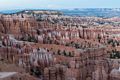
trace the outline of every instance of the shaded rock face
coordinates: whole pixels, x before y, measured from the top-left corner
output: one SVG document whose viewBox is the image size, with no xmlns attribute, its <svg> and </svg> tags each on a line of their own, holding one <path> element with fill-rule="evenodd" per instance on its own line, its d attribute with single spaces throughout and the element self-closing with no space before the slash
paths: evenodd
<svg viewBox="0 0 120 80">
<path fill-rule="evenodd" d="M 104 68 L 105 67 L 98 67 L 94 65 L 93 64 L 90 68 L 90 65 L 86 66 L 85 66 L 78 69 L 74 68 L 63 68 L 65 69 L 63 73 L 60 73 L 56 71 L 60 69 L 56 68 L 52 71 L 51 70 L 49 67 L 47 72 L 45 68 L 46 73 L 44 75 L 46 76 L 44 77 L 48 79 L 46 80 L 50 80 L 55 79 L 56 80 L 56 77 L 58 77 L 58 80 L 110 80 L 108 78 L 108 74 Z M 51 79 L 47 76 L 53 77 Z M 54 70 L 54 73 L 50 73 L 48 72 L 53 72 Z M 62 75 L 64 74 L 64 75 L 62 78 L 61 75 Z M 93 70 L 88 70 L 91 69 Z M 55 76 L 50 76 L 53 75 Z M 60 79 L 63 78 L 65 79 Z M 63 72 L 63 69 L 62 70 Z M 55 75 L 56 74 L 58 75 Z"/>
<path fill-rule="evenodd" d="M 54 65 L 54 67 L 45 68 L 45 73 L 44 75 L 46 80 L 53 80 L 51 79 L 60 80 L 109 80 L 108 78 L 109 70 L 109 65 L 108 67 L 109 63 L 106 61 L 108 60 L 97 60 L 97 57 L 96 59 L 92 59 L 88 58 L 86 59 L 84 55 L 83 57 L 75 58 L 74 57 L 75 61 L 69 60 L 69 67 L 68 67 L 61 65 Z M 64 74 L 64 75 L 62 78 L 61 76 Z M 91 54 L 91 58 L 93 57 Z M 82 60 L 83 59 L 85 60 Z M 64 68 L 61 68 L 62 67 Z M 63 71 L 60 71 L 61 70 Z M 58 72 L 59 71 L 61 72 Z"/>
<path fill-rule="evenodd" d="M 96 64 L 98 65 L 94 68 L 96 68 L 94 72 L 93 73 L 93 80 L 108 80 L 108 74 L 105 69 L 105 67 L 99 64 Z"/>
</svg>

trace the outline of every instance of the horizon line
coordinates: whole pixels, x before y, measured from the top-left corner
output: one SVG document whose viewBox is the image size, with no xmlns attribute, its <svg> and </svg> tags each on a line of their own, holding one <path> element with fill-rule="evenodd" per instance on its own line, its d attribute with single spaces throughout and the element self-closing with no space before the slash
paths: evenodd
<svg viewBox="0 0 120 80">
<path fill-rule="evenodd" d="M 31 10 L 35 9 L 38 10 L 36 9 L 41 10 L 58 10 L 69 9 L 67 10 L 76 9 L 120 9 L 120 8 L 115 7 L 117 8 L 106 8 L 108 7 L 101 8 L 103 7 L 99 8 L 91 8 L 93 7 L 89 8 L 85 7 L 87 8 L 55 8 L 57 9 L 53 8 L 24 8 L 12 9 L 0 9 L 1 10 Z"/>
</svg>

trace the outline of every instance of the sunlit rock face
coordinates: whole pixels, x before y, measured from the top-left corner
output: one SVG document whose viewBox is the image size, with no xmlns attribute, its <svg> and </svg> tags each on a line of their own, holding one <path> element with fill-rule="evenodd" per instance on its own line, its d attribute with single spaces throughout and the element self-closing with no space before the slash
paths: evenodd
<svg viewBox="0 0 120 80">
<path fill-rule="evenodd" d="M 37 25 L 35 22 L 34 18 L 27 15 L 2 15 L 0 23 L 0 28 L 2 29 L 0 29 L 2 33 L 17 34 L 21 34 L 23 32 L 27 32 L 31 30 L 32 28 L 32 27 L 36 26 L 37 28 L 36 24 Z"/>
</svg>

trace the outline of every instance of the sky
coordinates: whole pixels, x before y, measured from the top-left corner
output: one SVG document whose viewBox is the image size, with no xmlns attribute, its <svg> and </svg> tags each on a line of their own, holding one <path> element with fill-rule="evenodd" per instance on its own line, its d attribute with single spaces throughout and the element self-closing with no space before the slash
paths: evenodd
<svg viewBox="0 0 120 80">
<path fill-rule="evenodd" d="M 11 10 L 16 9 L 66 9 L 81 8 L 120 8 L 120 0 L 0 0 L 0 10 L 9 10 L 13 9 Z"/>
</svg>

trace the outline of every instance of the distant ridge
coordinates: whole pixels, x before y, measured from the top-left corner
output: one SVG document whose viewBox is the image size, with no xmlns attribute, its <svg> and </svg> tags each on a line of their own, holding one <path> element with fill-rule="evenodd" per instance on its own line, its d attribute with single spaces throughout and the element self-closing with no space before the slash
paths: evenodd
<svg viewBox="0 0 120 80">
<path fill-rule="evenodd" d="M 46 9 L 16 9 L 14 10 L 4 10 L 0 11 L 0 14 L 15 14 L 26 11 L 57 11 L 59 10 Z"/>
<path fill-rule="evenodd" d="M 76 8 L 74 9 L 61 9 L 57 10 L 47 9 L 24 9 L 18 10 L 20 9 L 14 10 L 8 10 L 0 11 L 1 14 L 15 14 L 23 12 L 26 10 L 31 11 L 35 11 L 33 10 L 38 11 L 58 11 L 63 13 L 63 15 L 72 16 L 87 16 L 92 17 L 90 16 L 99 17 L 107 18 L 111 17 L 109 18 L 114 17 L 120 17 L 120 8 L 82 8 L 78 9 L 80 8 Z"/>
<path fill-rule="evenodd" d="M 76 16 L 84 16 L 89 17 L 87 16 L 92 17 L 90 16 L 94 17 L 92 16 L 97 17 L 107 18 L 116 17 L 120 17 L 120 8 L 84 8 L 78 9 L 80 8 L 74 8 L 76 9 L 68 10 L 60 10 L 65 14 L 63 15 Z"/>
<path fill-rule="evenodd" d="M 1 14 L 12 14 L 23 11 L 24 10 L 18 10 L 20 9 L 16 10 L 6 10 L 0 11 Z"/>
</svg>

